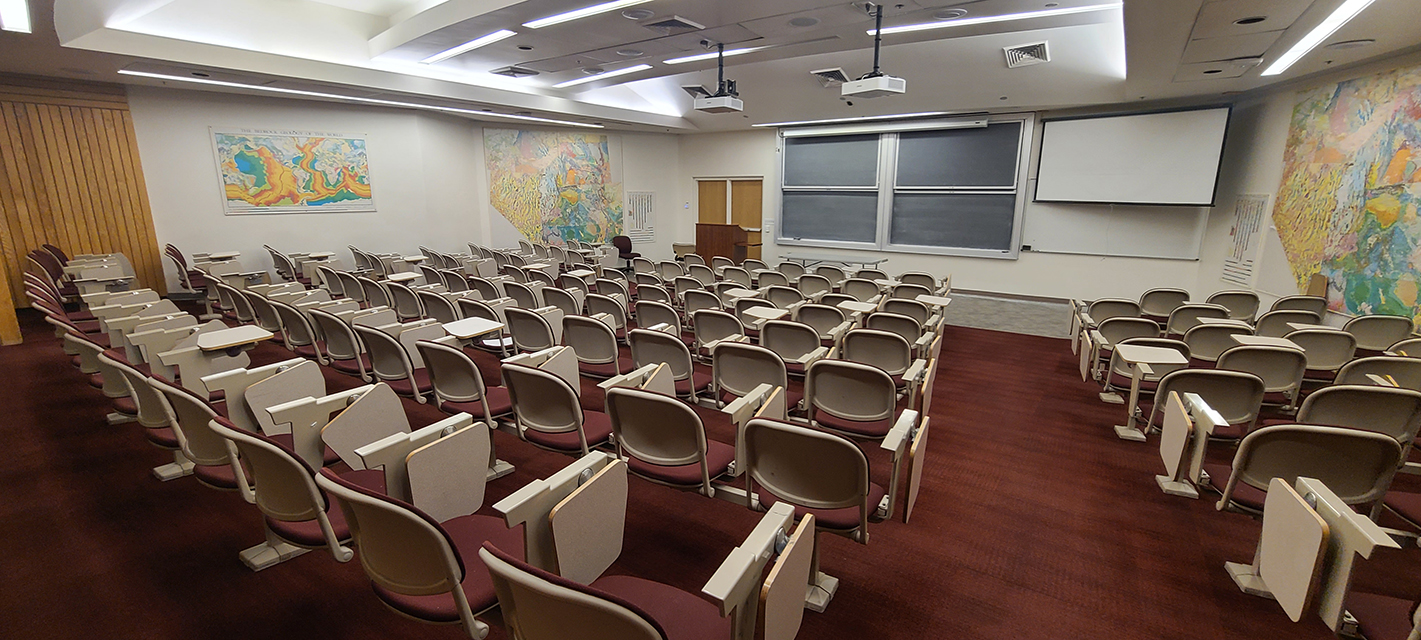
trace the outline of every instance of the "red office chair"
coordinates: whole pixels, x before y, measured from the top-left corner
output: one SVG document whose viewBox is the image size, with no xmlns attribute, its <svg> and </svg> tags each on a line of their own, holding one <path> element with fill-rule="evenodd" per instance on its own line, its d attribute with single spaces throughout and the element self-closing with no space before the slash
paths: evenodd
<svg viewBox="0 0 1421 640">
<path fill-rule="evenodd" d="M 622 235 L 612 237 L 612 243 L 618 250 L 619 254 L 619 258 L 625 261 L 624 268 L 629 267 L 631 259 L 641 257 L 641 254 L 633 251 L 632 241 L 629 237 Z"/>
</svg>

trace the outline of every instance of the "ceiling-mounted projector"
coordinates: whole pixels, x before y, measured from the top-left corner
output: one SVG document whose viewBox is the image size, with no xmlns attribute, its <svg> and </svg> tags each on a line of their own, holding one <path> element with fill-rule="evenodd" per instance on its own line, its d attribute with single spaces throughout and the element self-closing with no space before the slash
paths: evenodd
<svg viewBox="0 0 1421 640">
<path fill-rule="evenodd" d="M 743 103 L 738 97 L 738 92 L 735 81 L 725 79 L 723 64 L 724 44 L 720 43 L 715 46 L 718 50 L 718 78 L 717 91 L 713 94 L 702 86 L 696 85 L 681 86 L 683 90 L 693 97 L 693 106 L 695 110 L 710 113 L 724 113 L 739 112 L 743 110 Z M 711 43 L 707 40 L 703 40 L 702 44 L 710 49 Z"/>
<path fill-rule="evenodd" d="M 874 34 L 874 61 L 873 70 L 856 80 L 843 83 L 841 87 L 841 97 L 867 99 L 902 94 L 906 92 L 906 79 L 890 76 L 881 72 L 879 63 L 880 55 L 883 6 L 866 3 L 866 7 L 873 10 L 876 23 Z"/>
</svg>

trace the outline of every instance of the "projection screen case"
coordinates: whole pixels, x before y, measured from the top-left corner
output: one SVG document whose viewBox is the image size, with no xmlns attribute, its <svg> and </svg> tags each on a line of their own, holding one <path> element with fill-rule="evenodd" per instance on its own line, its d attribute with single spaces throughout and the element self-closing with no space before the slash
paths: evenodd
<svg viewBox="0 0 1421 640">
<path fill-rule="evenodd" d="M 1039 162 L 1036 202 L 1213 206 L 1230 108 L 1221 108 L 1045 121 Z"/>
</svg>

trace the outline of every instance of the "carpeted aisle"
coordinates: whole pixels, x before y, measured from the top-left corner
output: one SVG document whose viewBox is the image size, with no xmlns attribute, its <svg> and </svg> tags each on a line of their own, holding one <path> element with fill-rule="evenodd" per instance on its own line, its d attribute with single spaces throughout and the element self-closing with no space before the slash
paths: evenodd
<svg viewBox="0 0 1421 640">
<path fill-rule="evenodd" d="M 1221 568 L 1225 560 L 1251 560 L 1260 525 L 1246 516 L 1215 512 L 1213 495 L 1194 501 L 1162 495 L 1152 477 L 1161 471 L 1156 446 L 1118 441 L 1111 430 L 1124 409 L 1097 401 L 1094 386 L 1081 383 L 1065 341 L 952 326 L 948 329 L 935 393 L 926 484 L 911 525 L 895 520 L 871 525 L 869 545 L 823 535 L 823 569 L 843 582 L 826 614 L 807 613 L 799 638 L 1052 638 L 1229 639 L 1333 637 L 1314 615 L 1292 624 L 1274 602 L 1240 594 Z M 108 403 L 63 356 L 47 325 L 23 311 L 26 344 L 0 349 L 6 384 L 0 386 L 5 443 L 0 449 L 0 546 L 5 588 L 0 603 L 0 637 L 9 638 L 456 638 L 465 637 L 459 626 L 432 627 L 397 616 L 377 602 L 356 560 L 341 566 L 320 550 L 256 574 L 237 561 L 237 552 L 261 541 L 260 514 L 236 494 L 213 491 L 188 478 L 161 484 L 148 472 L 168 455 L 144 443 L 136 425 L 105 426 Z M 759 516 L 729 503 L 633 480 L 624 554 L 612 571 L 656 579 L 696 593 Z M 488 488 L 486 506 L 570 461 L 497 432 L 496 451 L 518 469 Z M 1421 591 L 1418 550 L 1383 553 L 1357 580 L 1364 589 L 1405 596 Z M 434 407 L 405 401 L 416 428 L 443 417 Z M 287 359 L 284 349 L 269 343 L 252 352 L 257 364 Z M 875 481 L 887 483 L 886 455 L 870 450 Z M 326 371 L 331 391 L 356 386 L 356 380 Z M 726 441 L 730 426 L 707 420 L 710 436 Z M 1213 445 L 1210 457 L 1226 460 L 1232 455 L 1227 446 Z M 506 638 L 494 614 L 492 638 Z M 495 371 L 492 357 L 480 363 L 489 375 Z"/>
</svg>

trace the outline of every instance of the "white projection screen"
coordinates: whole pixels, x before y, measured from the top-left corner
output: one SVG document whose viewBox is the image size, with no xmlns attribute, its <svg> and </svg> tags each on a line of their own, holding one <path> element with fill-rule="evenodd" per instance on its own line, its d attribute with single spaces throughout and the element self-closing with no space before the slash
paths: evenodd
<svg viewBox="0 0 1421 640">
<path fill-rule="evenodd" d="M 1229 107 L 1169 112 L 1045 121 L 1039 163 L 1035 201 L 1043 202 L 1212 206 L 1229 115 Z"/>
</svg>

